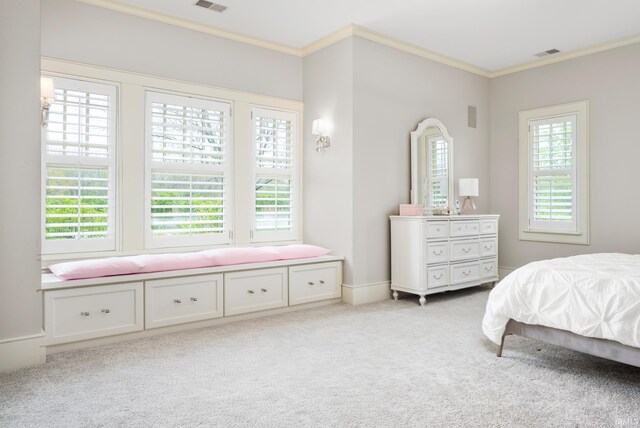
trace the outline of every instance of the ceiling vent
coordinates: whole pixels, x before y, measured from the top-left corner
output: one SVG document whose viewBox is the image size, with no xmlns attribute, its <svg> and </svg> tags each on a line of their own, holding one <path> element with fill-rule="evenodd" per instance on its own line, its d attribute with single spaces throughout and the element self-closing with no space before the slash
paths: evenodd
<svg viewBox="0 0 640 428">
<path fill-rule="evenodd" d="M 549 50 L 538 53 L 535 54 L 535 56 L 539 57 L 543 57 L 561 52 L 557 49 L 551 49 Z"/>
<path fill-rule="evenodd" d="M 196 6 L 215 11 L 220 13 L 224 12 L 227 8 L 227 6 L 211 2 L 211 1 L 204 0 L 200 0 L 195 3 Z"/>
</svg>

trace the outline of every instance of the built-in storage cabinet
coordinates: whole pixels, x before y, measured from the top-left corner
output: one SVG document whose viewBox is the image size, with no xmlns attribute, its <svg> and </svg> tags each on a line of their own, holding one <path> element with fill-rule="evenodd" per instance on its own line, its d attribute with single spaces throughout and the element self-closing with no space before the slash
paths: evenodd
<svg viewBox="0 0 640 428">
<path fill-rule="evenodd" d="M 340 298 L 342 282 L 342 262 L 338 257 L 325 256 L 329 261 L 303 263 L 299 260 L 291 261 L 291 266 L 280 262 L 271 263 L 280 266 L 260 268 L 249 265 L 238 265 L 236 270 L 225 266 L 224 272 L 189 274 L 183 271 L 148 274 L 144 280 L 113 284 L 113 278 L 102 278 L 106 282 L 101 284 L 95 280 L 68 281 L 68 285 L 54 289 L 44 289 L 46 345 L 55 345 L 200 321 L 251 313 Z M 162 273 L 169 277 L 161 278 Z"/>
<path fill-rule="evenodd" d="M 135 282 L 123 284 L 69 289 L 46 292 L 44 296 L 45 316 L 45 331 L 47 344 L 57 344 L 144 330 L 143 315 L 143 282 Z"/>
<path fill-rule="evenodd" d="M 220 317 L 224 316 L 223 305 L 223 274 L 218 274 L 145 281 L 145 328 L 148 329 Z"/>
<path fill-rule="evenodd" d="M 498 227 L 499 215 L 479 215 L 477 216 L 433 216 L 429 217 L 391 216 L 391 245 L 392 271 L 391 288 L 395 299 L 398 299 L 398 291 L 420 295 L 420 303 L 424 306 L 428 294 L 474 286 L 498 280 Z"/>
</svg>

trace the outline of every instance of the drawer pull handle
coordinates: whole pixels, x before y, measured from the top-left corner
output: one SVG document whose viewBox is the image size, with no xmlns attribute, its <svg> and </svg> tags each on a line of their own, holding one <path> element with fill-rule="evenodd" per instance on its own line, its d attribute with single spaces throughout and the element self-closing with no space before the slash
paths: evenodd
<svg viewBox="0 0 640 428">
<path fill-rule="evenodd" d="M 325 281 L 324 280 L 320 280 L 319 283 L 321 284 L 325 284 Z"/>
<path fill-rule="evenodd" d="M 433 278 L 436 280 L 439 280 L 443 278 L 443 274 L 441 272 L 438 276 L 434 275 L 433 274 Z"/>
<path fill-rule="evenodd" d="M 312 286 L 316 284 L 315 283 L 310 281 L 309 283 L 308 281 L 308 285 Z"/>
<path fill-rule="evenodd" d="M 101 312 L 107 314 L 109 314 L 110 313 L 110 309 L 102 309 Z"/>
<path fill-rule="evenodd" d="M 469 253 L 471 250 L 471 248 L 462 248 L 462 251 L 465 253 Z"/>
<path fill-rule="evenodd" d="M 485 271 L 492 271 L 493 269 L 493 265 L 489 265 L 491 266 L 487 266 L 483 267 L 485 268 Z"/>
<path fill-rule="evenodd" d="M 268 290 L 264 288 L 261 288 L 261 291 L 264 293 L 266 293 Z"/>
<path fill-rule="evenodd" d="M 198 298 L 196 297 L 192 297 L 189 299 L 193 302 L 197 302 L 198 300 Z"/>
<path fill-rule="evenodd" d="M 174 303 L 180 304 L 181 302 L 182 304 L 182 300 L 180 299 L 174 299 Z"/>
<path fill-rule="evenodd" d="M 443 252 L 443 250 L 441 249 L 439 250 L 433 250 L 433 254 L 437 256 L 441 255 Z"/>
<path fill-rule="evenodd" d="M 90 316 L 90 313 L 88 312 L 81 312 L 80 315 L 86 317 Z"/>
<path fill-rule="evenodd" d="M 464 276 L 469 276 L 471 274 L 471 270 L 467 270 L 469 271 L 464 271 L 462 272 Z"/>
<path fill-rule="evenodd" d="M 254 294 L 255 293 L 254 290 L 247 290 L 248 294 Z"/>
<path fill-rule="evenodd" d="M 491 245 L 485 245 L 484 248 L 485 250 L 489 250 L 493 248 L 493 246 Z"/>
</svg>

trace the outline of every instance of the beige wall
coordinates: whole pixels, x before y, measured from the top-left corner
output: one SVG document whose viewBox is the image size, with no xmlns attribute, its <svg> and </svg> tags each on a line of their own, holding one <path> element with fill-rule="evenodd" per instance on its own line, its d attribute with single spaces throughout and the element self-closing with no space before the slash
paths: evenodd
<svg viewBox="0 0 640 428">
<path fill-rule="evenodd" d="M 640 213 L 640 200 L 637 188 L 640 181 L 640 138 L 637 125 L 640 114 L 640 43 L 625 47 L 493 79 L 491 83 L 491 149 L 490 153 L 491 173 L 491 211 L 502 215 L 500 227 L 500 266 L 514 268 L 535 260 L 586 253 L 609 252 L 640 253 L 640 228 L 636 226 Z M 518 111 L 569 102 L 590 99 L 590 224 L 591 246 L 518 241 Z"/>
<path fill-rule="evenodd" d="M 231 89 L 298 100 L 302 100 L 302 59 L 297 57 L 134 16 L 121 13 L 71 0 L 47 0 L 42 2 L 42 56 L 67 60 Z"/>
<path fill-rule="evenodd" d="M 39 100 L 40 51 L 39 0 L 22 0 L 3 3 L 3 9 L 0 15 L 0 199 L 0 310 L 0 344 L 5 340 L 40 334 L 42 330 L 42 302 L 40 293 L 36 291 L 40 286 L 39 254 L 40 250 L 40 143 Z M 7 368 L 5 361 L 0 361 L 0 369 Z M 0 345 L 0 360 L 3 355 Z"/>
</svg>

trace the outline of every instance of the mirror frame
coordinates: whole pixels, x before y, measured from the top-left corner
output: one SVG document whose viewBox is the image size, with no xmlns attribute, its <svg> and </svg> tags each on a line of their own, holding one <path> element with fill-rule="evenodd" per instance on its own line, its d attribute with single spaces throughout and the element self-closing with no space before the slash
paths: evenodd
<svg viewBox="0 0 640 428">
<path fill-rule="evenodd" d="M 410 198 L 412 204 L 416 204 L 423 205 L 416 194 L 418 187 L 419 174 L 418 159 L 418 144 L 421 137 L 425 130 L 430 127 L 436 127 L 441 133 L 449 147 L 449 151 L 448 168 L 449 172 L 448 187 L 448 206 L 453 209 L 453 201 L 455 200 L 454 183 L 454 142 L 447 129 L 441 121 L 435 118 L 427 118 L 420 122 L 414 131 L 411 132 L 411 193 Z"/>
</svg>

